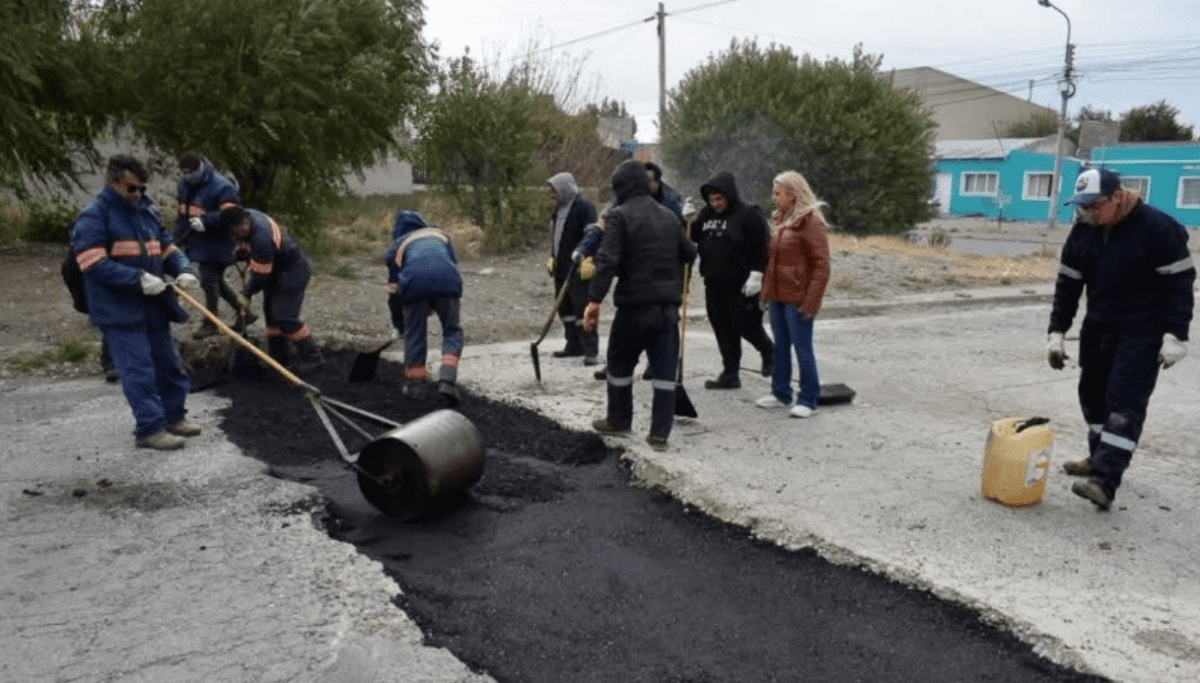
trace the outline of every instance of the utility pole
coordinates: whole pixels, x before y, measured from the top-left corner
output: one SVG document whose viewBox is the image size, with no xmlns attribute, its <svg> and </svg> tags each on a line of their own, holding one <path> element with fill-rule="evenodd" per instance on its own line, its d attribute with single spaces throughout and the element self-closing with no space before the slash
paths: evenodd
<svg viewBox="0 0 1200 683">
<path fill-rule="evenodd" d="M 665 18 L 667 14 L 664 7 L 664 3 L 660 1 L 657 5 L 657 10 L 655 14 L 643 20 L 643 23 L 657 20 L 657 31 L 659 47 L 659 112 L 658 125 L 660 142 L 662 137 L 662 127 L 665 120 L 666 100 L 665 36 Z M 720 0 L 673 13 L 675 15 L 730 3 L 737 0 Z"/>
<path fill-rule="evenodd" d="M 1067 35 L 1063 78 L 1060 82 L 1061 108 L 1056 139 L 1054 170 L 1050 184 L 1050 192 L 1047 225 L 1048 229 L 1054 229 L 1056 225 L 1056 215 L 1058 210 L 1059 182 L 1059 177 L 1061 173 L 1062 147 L 1067 117 L 1067 102 L 1075 93 L 1076 88 L 1073 79 L 1073 60 L 1074 46 L 1070 42 L 1071 24 L 1068 15 L 1048 0 L 1037 0 L 1041 6 L 1052 8 L 1061 14 L 1067 22 Z"/>
<path fill-rule="evenodd" d="M 663 2 L 659 2 L 656 15 L 659 52 L 659 115 L 658 124 L 660 142 L 662 135 L 662 126 L 665 119 L 666 91 L 665 48 L 665 10 Z"/>
</svg>

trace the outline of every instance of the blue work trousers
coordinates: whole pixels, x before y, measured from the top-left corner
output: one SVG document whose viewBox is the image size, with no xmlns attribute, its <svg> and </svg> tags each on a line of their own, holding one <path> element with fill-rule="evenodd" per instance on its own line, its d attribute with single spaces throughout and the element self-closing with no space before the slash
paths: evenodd
<svg viewBox="0 0 1200 683">
<path fill-rule="evenodd" d="M 1130 325 L 1108 325 L 1092 324 L 1085 320 L 1080 331 L 1080 374 L 1078 394 L 1084 418 L 1089 426 L 1089 457 L 1093 470 L 1091 478 L 1113 491 L 1119 487 L 1141 435 L 1150 398 L 1155 388 L 1159 369 L 1158 357 L 1163 335 L 1161 326 L 1156 324 Z"/>
<path fill-rule="evenodd" d="M 442 329 L 442 362 L 439 372 L 439 380 L 453 383 L 457 381 L 458 360 L 461 356 L 464 345 L 464 333 L 460 321 L 461 296 L 444 296 L 404 302 L 402 306 L 404 329 L 406 378 L 411 379 L 424 379 L 423 373 L 412 374 L 407 368 L 424 367 L 427 360 L 428 331 L 427 320 L 431 313 L 437 315 Z"/>
<path fill-rule="evenodd" d="M 191 383 L 177 354 L 169 325 L 160 326 L 104 326 L 103 331 L 114 365 L 118 371 L 123 390 L 135 418 L 135 436 L 139 438 L 153 434 L 186 416 L 185 402 Z"/>
</svg>

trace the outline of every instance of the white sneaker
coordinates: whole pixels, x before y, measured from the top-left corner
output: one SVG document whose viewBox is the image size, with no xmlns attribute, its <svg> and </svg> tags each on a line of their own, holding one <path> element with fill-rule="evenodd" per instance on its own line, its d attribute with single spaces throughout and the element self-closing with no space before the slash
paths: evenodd
<svg viewBox="0 0 1200 683">
<path fill-rule="evenodd" d="M 791 417 L 802 418 L 806 418 L 812 415 L 816 411 L 812 408 L 801 404 L 797 404 L 791 409 L 790 413 Z"/>
<path fill-rule="evenodd" d="M 787 408 L 789 404 L 784 403 L 772 394 L 760 398 L 755 401 L 755 405 L 762 408 L 769 409 Z"/>
</svg>

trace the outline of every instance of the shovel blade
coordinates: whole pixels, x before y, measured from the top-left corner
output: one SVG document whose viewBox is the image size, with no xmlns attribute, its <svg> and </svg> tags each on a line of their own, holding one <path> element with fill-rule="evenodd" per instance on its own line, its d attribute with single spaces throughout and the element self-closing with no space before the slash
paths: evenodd
<svg viewBox="0 0 1200 683">
<path fill-rule="evenodd" d="M 374 351 L 359 353 L 356 357 L 348 377 L 348 382 L 361 382 L 370 381 L 374 379 L 382 352 L 392 344 L 391 339 Z"/>
<path fill-rule="evenodd" d="M 674 415 L 683 417 L 694 418 L 699 416 L 685 389 L 682 384 L 677 384 L 675 388 L 675 396 Z"/>
<path fill-rule="evenodd" d="M 348 382 L 364 382 L 374 379 L 380 356 L 379 352 L 371 352 L 369 353 L 360 353 L 355 359 L 348 377 Z"/>
<path fill-rule="evenodd" d="M 538 347 L 536 342 L 532 342 L 530 346 L 531 357 L 536 379 L 539 384 L 542 380 L 541 379 L 540 364 L 538 352 Z"/>
</svg>

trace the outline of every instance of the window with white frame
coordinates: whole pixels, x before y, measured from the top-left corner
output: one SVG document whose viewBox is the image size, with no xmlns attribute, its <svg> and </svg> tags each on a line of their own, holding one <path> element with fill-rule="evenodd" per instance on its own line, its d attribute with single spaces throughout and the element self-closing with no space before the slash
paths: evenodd
<svg viewBox="0 0 1200 683">
<path fill-rule="evenodd" d="M 1023 191 L 1023 200 L 1048 200 L 1050 196 L 1053 173 L 1026 173 Z"/>
<path fill-rule="evenodd" d="M 962 174 L 961 186 L 961 190 L 960 194 L 966 196 L 993 196 L 997 194 L 998 180 L 998 174 L 994 172 L 970 172 Z"/>
<path fill-rule="evenodd" d="M 1149 196 L 1150 177 L 1146 176 L 1121 176 L 1121 184 L 1123 188 L 1137 193 L 1143 200 L 1147 200 Z"/>
<path fill-rule="evenodd" d="M 1200 177 L 1181 177 L 1179 183 L 1179 189 L 1177 201 L 1178 208 L 1200 208 Z"/>
</svg>

